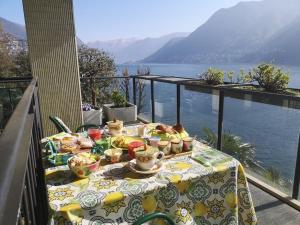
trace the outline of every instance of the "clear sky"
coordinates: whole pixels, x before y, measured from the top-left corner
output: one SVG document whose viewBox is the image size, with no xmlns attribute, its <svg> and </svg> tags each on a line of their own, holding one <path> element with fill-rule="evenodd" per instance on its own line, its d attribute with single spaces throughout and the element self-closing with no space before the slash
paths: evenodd
<svg viewBox="0 0 300 225">
<path fill-rule="evenodd" d="M 151 37 L 155 37 L 174 32 L 190 32 L 194 30 L 203 23 L 216 11 L 221 8 L 231 7 L 241 1 L 247 0 L 73 0 L 77 36 L 84 41 L 105 40 L 121 38 L 129 38 L 134 37 L 138 38 Z M 12 21 L 23 24 L 24 22 L 22 7 L 22 0 L 0 0 L 0 16 Z"/>
</svg>

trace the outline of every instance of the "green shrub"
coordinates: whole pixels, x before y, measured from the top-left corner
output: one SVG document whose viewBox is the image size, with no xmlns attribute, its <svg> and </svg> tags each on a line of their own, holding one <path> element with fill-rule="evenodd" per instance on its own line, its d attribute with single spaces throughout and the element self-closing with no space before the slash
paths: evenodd
<svg viewBox="0 0 300 225">
<path fill-rule="evenodd" d="M 283 71 L 279 68 L 271 64 L 262 64 L 253 69 L 253 70 L 251 74 L 251 77 L 253 81 L 257 81 L 260 86 L 265 89 L 265 90 L 274 92 L 279 91 L 285 90 L 287 88 L 289 81 L 289 74 Z"/>
<path fill-rule="evenodd" d="M 210 68 L 205 72 L 200 76 L 200 77 L 205 80 L 207 84 L 212 85 L 219 85 L 224 83 L 224 71 L 214 68 Z"/>
<path fill-rule="evenodd" d="M 113 91 L 111 97 L 115 108 L 116 107 L 125 107 L 127 106 L 127 102 L 125 96 L 124 96 L 118 91 Z"/>
</svg>

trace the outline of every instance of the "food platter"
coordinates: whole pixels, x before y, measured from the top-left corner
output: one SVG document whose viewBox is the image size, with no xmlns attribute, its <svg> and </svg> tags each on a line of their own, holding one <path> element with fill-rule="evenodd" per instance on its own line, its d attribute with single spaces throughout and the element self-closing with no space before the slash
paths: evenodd
<svg viewBox="0 0 300 225">
<path fill-rule="evenodd" d="M 142 137 L 126 136 L 120 136 L 118 137 L 112 137 L 111 140 L 111 146 L 114 148 L 122 148 L 124 150 L 128 150 L 128 144 L 135 141 L 139 141 L 145 143 L 146 143 L 145 139 L 141 138 Z"/>
</svg>

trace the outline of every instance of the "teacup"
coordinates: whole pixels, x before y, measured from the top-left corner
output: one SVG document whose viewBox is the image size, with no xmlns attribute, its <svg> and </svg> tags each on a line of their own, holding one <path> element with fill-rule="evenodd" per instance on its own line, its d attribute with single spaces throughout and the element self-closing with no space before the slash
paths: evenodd
<svg viewBox="0 0 300 225">
<path fill-rule="evenodd" d="M 181 140 L 179 139 L 175 139 L 171 140 L 171 149 L 172 153 L 177 154 L 182 152 L 182 144 L 183 144 Z"/>
<path fill-rule="evenodd" d="M 187 137 L 183 139 L 183 151 L 192 151 L 193 149 L 193 138 L 191 137 Z"/>
<path fill-rule="evenodd" d="M 123 153 L 122 149 L 118 148 L 114 149 L 109 149 L 104 151 L 105 159 L 109 162 L 114 163 L 118 163 L 120 161 L 122 153 Z"/>
<path fill-rule="evenodd" d="M 158 163 L 164 158 L 164 153 L 160 151 L 152 149 L 144 151 L 139 151 L 135 153 L 136 158 L 136 162 L 139 168 L 143 170 L 150 170 Z"/>
<path fill-rule="evenodd" d="M 171 148 L 171 143 L 168 141 L 159 141 L 158 144 L 158 149 L 163 152 L 164 152 L 165 156 L 166 155 L 170 154 Z"/>
</svg>

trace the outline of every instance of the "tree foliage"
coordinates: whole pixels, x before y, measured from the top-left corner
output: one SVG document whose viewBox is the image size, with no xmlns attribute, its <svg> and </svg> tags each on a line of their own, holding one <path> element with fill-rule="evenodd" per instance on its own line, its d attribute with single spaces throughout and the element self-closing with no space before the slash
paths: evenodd
<svg viewBox="0 0 300 225">
<path fill-rule="evenodd" d="M 32 75 L 30 62 L 29 55 L 27 51 L 21 50 L 23 51 L 19 51 L 13 58 L 14 67 L 11 72 L 17 76 L 30 76 Z"/>
<path fill-rule="evenodd" d="M 12 58 L 9 54 L 9 52 L 7 48 L 7 45 L 9 41 L 7 37 L 5 32 L 3 30 L 1 22 L 0 25 L 0 77 L 4 77 L 12 75 L 11 74 L 11 70 L 12 70 L 14 65 L 12 59 Z"/>
<path fill-rule="evenodd" d="M 22 50 L 18 50 L 14 52 L 10 52 L 9 47 L 9 43 L 11 40 L 9 39 L 13 38 L 8 33 L 4 32 L 1 24 L 0 22 L 0 77 L 21 76 L 30 76 L 31 74 L 31 70 L 29 56 L 28 51 Z"/>
<path fill-rule="evenodd" d="M 261 64 L 254 68 L 251 74 L 251 77 L 253 81 L 257 81 L 260 86 L 266 90 L 269 91 L 275 92 L 284 90 L 287 88 L 289 81 L 289 74 L 285 72 L 280 68 L 276 67 L 275 65 L 269 64 Z"/>
<path fill-rule="evenodd" d="M 103 77 L 111 77 L 115 76 L 116 72 L 116 66 L 113 58 L 109 54 L 104 51 L 82 45 L 79 47 L 78 52 L 79 69 L 81 81 L 81 90 L 82 94 L 83 102 L 88 102 L 94 105 L 101 105 L 105 103 L 109 103 L 111 99 L 111 92 L 113 88 L 113 84 L 112 79 L 96 79 Z"/>
<path fill-rule="evenodd" d="M 200 77 L 201 78 L 205 80 L 207 84 L 212 85 L 219 85 L 224 83 L 224 71 L 220 70 L 216 68 L 209 68 L 206 72 L 202 73 Z"/>
</svg>

